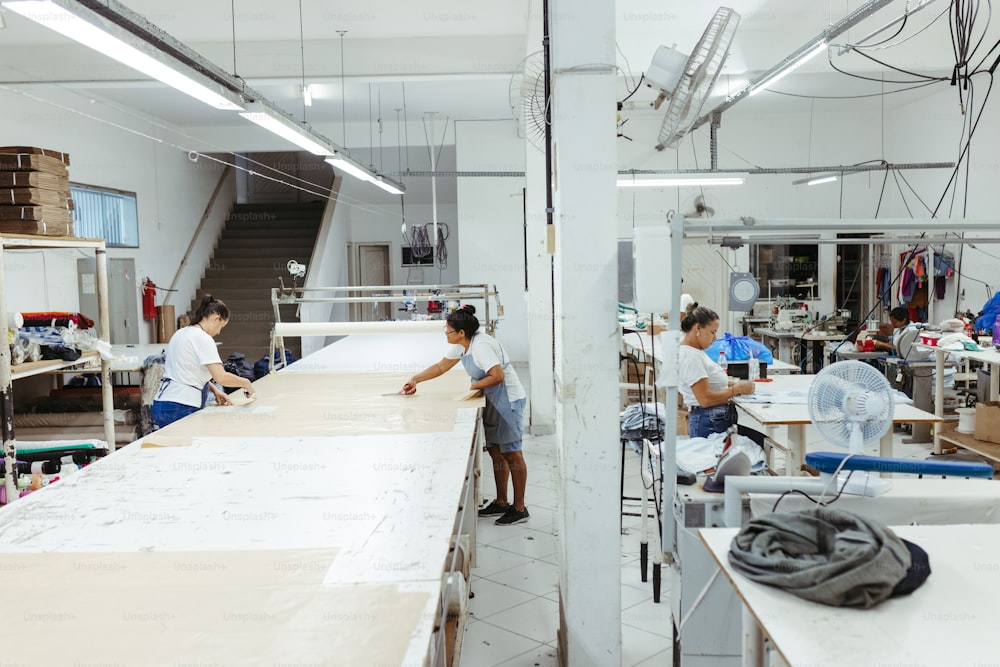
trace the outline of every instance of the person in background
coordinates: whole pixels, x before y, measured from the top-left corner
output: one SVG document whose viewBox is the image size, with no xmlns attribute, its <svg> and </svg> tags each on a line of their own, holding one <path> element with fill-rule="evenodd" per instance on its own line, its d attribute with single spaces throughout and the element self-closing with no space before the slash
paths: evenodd
<svg viewBox="0 0 1000 667">
<path fill-rule="evenodd" d="M 250 380 L 225 371 L 214 339 L 228 323 L 230 315 L 228 307 L 221 301 L 207 295 L 201 301 L 192 319 L 194 323 L 175 332 L 166 349 L 163 377 L 151 410 L 152 419 L 157 428 L 162 428 L 203 408 L 211 391 L 219 405 L 232 404 L 227 395 L 213 384 L 213 380 L 221 386 L 242 388 L 248 397 L 253 395 L 253 388 Z"/>
<path fill-rule="evenodd" d="M 472 379 L 470 389 L 483 391 L 486 403 L 482 418 L 486 437 L 487 448 L 492 460 L 498 498 L 479 510 L 479 516 L 498 516 L 495 523 L 499 525 L 510 525 L 525 522 L 530 518 L 524 499 L 527 479 L 527 468 L 522 454 L 523 412 L 526 401 L 526 394 L 504 350 L 492 336 L 480 332 L 474 306 L 466 305 L 446 317 L 444 330 L 450 347 L 441 361 L 416 374 L 404 384 L 403 393 L 414 394 L 418 383 L 441 376 L 461 361 L 465 370 Z M 513 502 L 509 502 L 507 494 L 509 479 L 513 484 Z"/>
<path fill-rule="evenodd" d="M 736 423 L 735 406 L 729 402 L 736 396 L 754 393 L 754 383 L 749 381 L 732 382 L 721 367 L 704 352 L 714 343 L 719 325 L 719 317 L 713 310 L 694 304 L 681 321 L 682 338 L 678 356 L 678 388 L 689 411 L 688 427 L 690 437 L 706 437 L 712 433 L 723 432 Z"/>
<path fill-rule="evenodd" d="M 910 325 L 909 313 L 906 308 L 900 307 L 896 307 L 890 310 L 889 319 L 893 329 L 891 337 L 887 336 L 879 337 L 874 340 L 874 347 L 876 351 L 887 351 L 894 355 L 898 353 L 898 343 L 899 337 L 903 330 Z"/>
</svg>

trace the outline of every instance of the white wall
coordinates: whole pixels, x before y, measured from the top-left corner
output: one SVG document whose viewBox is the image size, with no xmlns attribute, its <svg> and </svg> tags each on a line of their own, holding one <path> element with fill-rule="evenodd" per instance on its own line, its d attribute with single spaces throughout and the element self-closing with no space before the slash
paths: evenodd
<svg viewBox="0 0 1000 667">
<path fill-rule="evenodd" d="M 528 317 L 524 286 L 525 266 L 523 195 L 524 179 L 508 177 L 459 178 L 457 215 L 462 228 L 459 250 L 460 280 L 466 284 L 486 283 L 496 285 L 505 314 L 497 328 L 496 336 L 515 363 L 528 360 Z M 456 163 L 458 171 L 524 171 L 524 146 L 516 133 L 513 121 L 456 122 Z"/>
<path fill-rule="evenodd" d="M 906 171 L 906 178 L 930 209 L 937 209 L 937 217 L 942 218 L 941 231 L 962 232 L 961 224 L 947 218 L 998 219 L 997 184 L 1000 177 L 1000 163 L 994 150 L 1000 140 L 1000 109 L 990 101 L 978 123 L 969 156 L 971 168 L 967 182 L 964 167 L 959 170 L 955 185 L 945 193 L 951 170 Z M 975 122 L 979 102 L 965 117 L 960 112 L 957 89 L 943 85 L 932 95 L 920 100 L 918 108 L 911 112 L 895 115 L 889 134 L 895 151 L 901 155 L 900 161 L 953 161 L 958 160 L 963 122 Z M 960 276 L 948 281 L 944 301 L 933 301 L 932 319 L 938 321 L 952 316 L 954 312 L 969 309 L 976 315 L 1000 283 L 996 273 L 1000 254 L 1000 244 L 981 243 L 972 245 L 950 245 L 946 248 L 961 257 Z M 906 200 L 915 216 L 931 217 L 923 205 L 907 189 Z M 908 217 L 900 195 L 895 193 L 892 213 L 899 217 Z M 966 234 L 970 236 L 1000 237 L 1000 227 L 996 232 Z"/>
<path fill-rule="evenodd" d="M 38 146 L 71 154 L 70 179 L 76 182 L 136 192 L 140 228 L 138 249 L 109 250 L 109 257 L 134 257 L 137 277 L 150 277 L 157 285 L 168 287 L 222 172 L 221 166 L 204 158 L 193 163 L 182 148 L 153 140 L 167 133 L 145 119 L 117 113 L 108 106 L 91 107 L 89 100 L 69 91 L 47 91 L 47 97 L 68 108 L 87 113 L 100 113 L 109 123 L 103 123 L 52 105 L 39 103 L 14 93 L 0 90 L 0 145 Z M 78 310 L 76 260 L 80 253 L 62 252 L 9 257 L 5 274 L 6 292 L 11 310 Z M 189 259 L 189 268 L 181 276 L 171 301 L 181 313 L 187 308 L 235 192 L 230 186 L 220 199 L 222 206 L 213 212 L 201 241 Z M 153 333 L 152 324 L 140 326 L 140 342 L 149 342 Z M 127 131 L 122 126 L 143 133 L 147 136 Z M 162 292 L 156 303 L 162 303 Z"/>
</svg>

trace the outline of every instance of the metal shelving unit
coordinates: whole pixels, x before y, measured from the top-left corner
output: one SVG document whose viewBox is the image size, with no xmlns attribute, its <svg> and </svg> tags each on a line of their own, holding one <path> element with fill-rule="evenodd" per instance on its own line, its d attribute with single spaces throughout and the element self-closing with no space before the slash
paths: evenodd
<svg viewBox="0 0 1000 667">
<path fill-rule="evenodd" d="M 101 340 L 109 342 L 110 325 L 107 298 L 108 291 L 106 245 L 104 239 L 91 239 L 67 237 L 52 237 L 10 234 L 2 234 L 0 238 L 0 332 L 8 330 L 8 315 L 4 274 L 4 259 L 7 251 L 58 249 L 89 249 L 94 251 L 97 270 L 97 282 L 96 287 L 99 310 L 98 316 Z M 53 372 L 88 363 L 95 357 L 96 353 L 88 352 L 75 361 L 51 360 L 20 365 L 15 370 L 11 365 L 10 350 L 8 344 L 0 344 L 0 432 L 3 442 L 5 482 L 8 504 L 18 498 L 16 483 L 16 442 L 13 421 L 14 412 L 12 384 L 13 380 L 40 374 Z M 112 388 L 110 378 L 110 362 L 101 359 L 102 409 L 104 430 L 109 452 L 113 452 L 115 447 Z"/>
</svg>

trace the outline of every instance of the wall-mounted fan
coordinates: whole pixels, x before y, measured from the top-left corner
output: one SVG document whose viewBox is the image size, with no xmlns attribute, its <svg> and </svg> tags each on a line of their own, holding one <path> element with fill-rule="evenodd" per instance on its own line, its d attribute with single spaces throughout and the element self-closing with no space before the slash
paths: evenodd
<svg viewBox="0 0 1000 667">
<path fill-rule="evenodd" d="M 544 150 L 546 123 L 545 118 L 547 99 L 545 88 L 543 52 L 539 51 L 527 56 L 520 64 L 510 81 L 508 90 L 510 107 L 514 117 L 524 137 L 538 150 Z"/>
<path fill-rule="evenodd" d="M 713 218 L 715 214 L 715 209 L 707 204 L 704 196 L 700 194 L 689 201 L 684 208 L 686 212 L 684 214 L 685 219 L 698 219 Z"/>
<path fill-rule="evenodd" d="M 740 16 L 730 8 L 721 7 L 716 12 L 691 54 L 684 60 L 683 55 L 670 47 L 662 46 L 657 50 L 649 69 L 645 74 L 645 79 L 662 92 L 654 105 L 658 109 L 662 101 L 669 96 L 669 102 L 658 137 L 657 151 L 675 147 L 682 137 L 687 134 L 698 117 L 705 102 L 712 90 L 728 55 L 731 43 L 739 23 Z"/>
</svg>

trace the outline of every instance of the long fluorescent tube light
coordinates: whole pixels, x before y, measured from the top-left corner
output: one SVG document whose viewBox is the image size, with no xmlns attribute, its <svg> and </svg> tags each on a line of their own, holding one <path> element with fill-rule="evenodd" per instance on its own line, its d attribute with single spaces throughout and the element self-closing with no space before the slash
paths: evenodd
<svg viewBox="0 0 1000 667">
<path fill-rule="evenodd" d="M 401 195 L 405 193 L 405 188 L 400 184 L 384 176 L 381 176 L 374 179 L 372 183 L 376 186 L 392 194 Z"/>
<path fill-rule="evenodd" d="M 279 112 L 259 102 L 247 103 L 247 110 L 240 112 L 241 116 L 315 155 L 324 156 L 329 155 L 335 151 L 332 146 L 320 142 L 318 137 L 305 128 L 299 125 Z"/>
<path fill-rule="evenodd" d="M 57 32 L 216 108 L 230 110 L 241 110 L 242 106 L 137 48 L 129 44 L 94 24 L 49 0 L 8 0 L 2 5 L 10 10 Z"/>
<path fill-rule="evenodd" d="M 809 186 L 838 181 L 838 175 L 834 174 L 818 174 L 820 175 L 811 176 L 807 178 L 796 180 L 791 183 L 794 185 L 800 185 L 804 184 Z"/>
<path fill-rule="evenodd" d="M 635 178 L 618 178 L 617 187 L 667 187 L 690 186 L 735 185 L 742 185 L 746 179 L 746 174 L 735 173 L 715 176 L 707 174 L 697 174 L 685 175 L 681 174 L 660 178 L 643 179 Z"/>
<path fill-rule="evenodd" d="M 347 174 L 364 181 L 373 182 L 376 180 L 374 174 L 338 153 L 337 153 L 324 159 L 336 169 L 340 170 Z"/>
<path fill-rule="evenodd" d="M 777 71 L 770 77 L 758 83 L 749 91 L 749 95 L 752 96 L 766 89 L 790 73 L 815 56 L 827 49 L 827 44 L 824 39 L 803 55 Z"/>
</svg>

